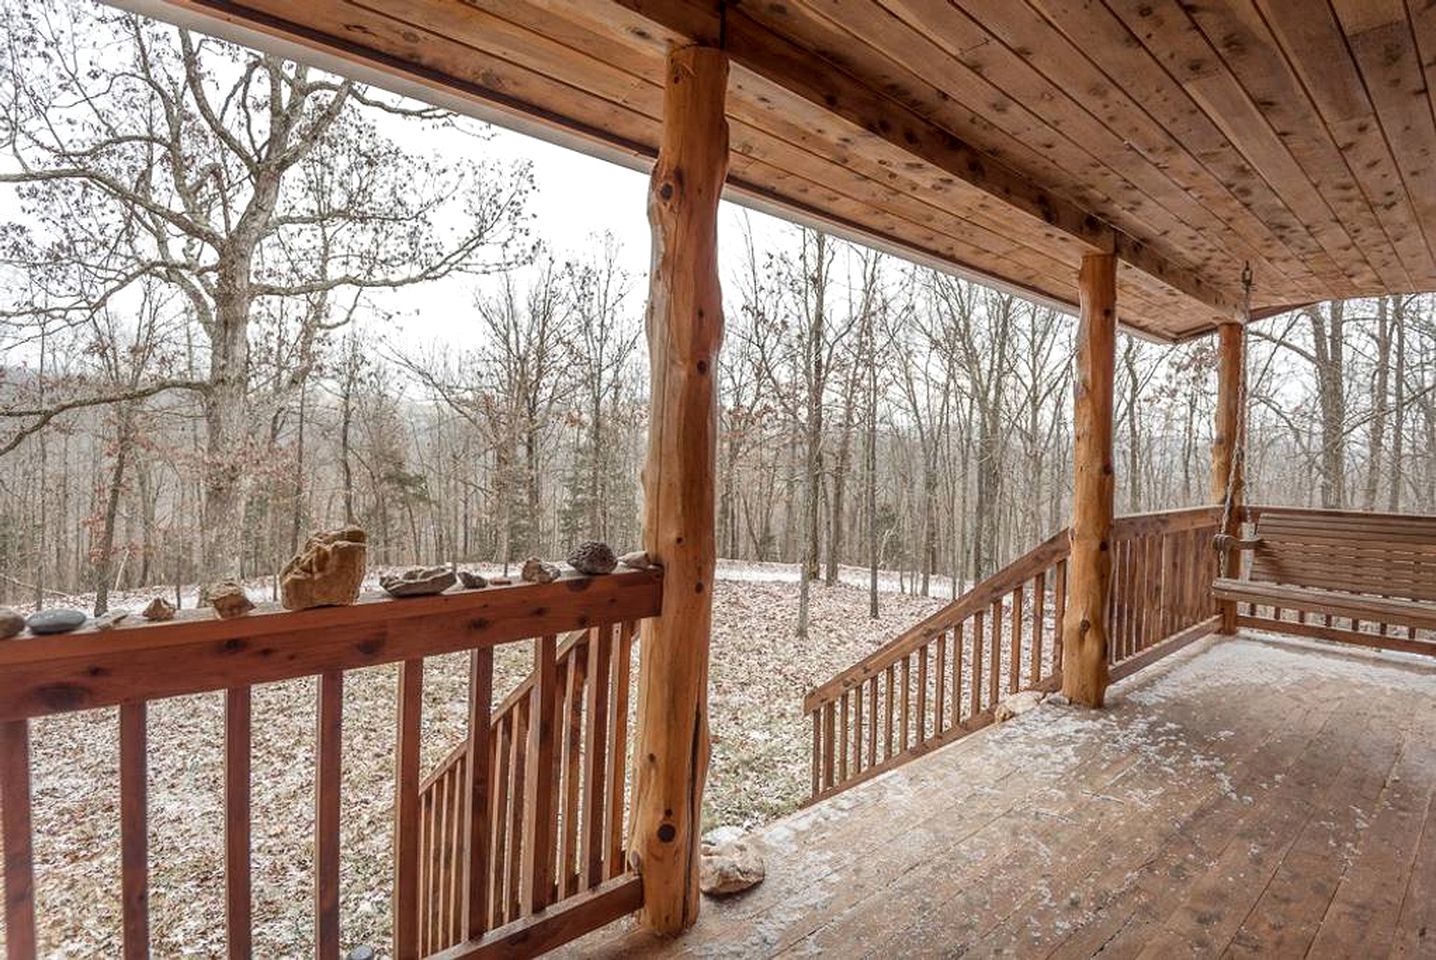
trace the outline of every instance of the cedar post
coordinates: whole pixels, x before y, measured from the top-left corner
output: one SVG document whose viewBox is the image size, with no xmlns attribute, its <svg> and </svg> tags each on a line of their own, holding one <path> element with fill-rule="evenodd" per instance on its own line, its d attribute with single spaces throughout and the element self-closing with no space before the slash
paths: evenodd
<svg viewBox="0 0 1436 960">
<path fill-rule="evenodd" d="M 1063 623 L 1062 690 L 1071 702 L 1101 708 L 1108 681 L 1107 646 L 1107 608 L 1112 567 L 1110 544 L 1114 507 L 1112 432 L 1116 320 L 1115 256 L 1109 252 L 1084 255 L 1079 276 L 1080 316 L 1077 340 L 1074 418 L 1074 478 L 1071 547 L 1068 574 L 1069 598 Z"/>
<path fill-rule="evenodd" d="M 651 408 L 646 468 L 644 544 L 651 558 L 664 566 L 661 616 L 644 622 L 641 641 L 637 741 L 630 862 L 644 877 L 640 923 L 658 933 L 673 934 L 690 927 L 697 919 L 700 814 L 709 753 L 707 699 L 712 577 L 715 569 L 714 496 L 717 421 L 715 367 L 724 329 L 716 245 L 717 208 L 728 164 L 728 133 L 725 115 L 728 57 L 719 49 L 691 46 L 672 50 L 667 63 L 661 143 L 651 182 L 648 208 L 653 240 L 647 330 L 651 369 Z"/>
<path fill-rule="evenodd" d="M 1242 382 L 1244 377 L 1243 328 L 1239 321 L 1221 323 L 1218 328 L 1219 346 L 1218 389 L 1212 456 L 1211 499 L 1218 504 L 1226 504 L 1230 484 L 1231 507 L 1225 526 L 1218 533 L 1236 537 L 1240 529 L 1244 488 L 1244 464 L 1242 460 Z M 1218 601 L 1218 610 L 1222 619 L 1220 633 L 1231 634 L 1236 632 L 1236 601 Z M 1227 551 L 1227 575 L 1234 575 L 1232 565 L 1240 556 L 1234 551 Z"/>
</svg>

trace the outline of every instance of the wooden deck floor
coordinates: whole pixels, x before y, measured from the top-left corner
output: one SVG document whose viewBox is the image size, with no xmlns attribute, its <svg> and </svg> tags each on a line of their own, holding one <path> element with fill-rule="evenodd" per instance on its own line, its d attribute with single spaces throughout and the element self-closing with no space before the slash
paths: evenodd
<svg viewBox="0 0 1436 960">
<path fill-rule="evenodd" d="M 590 957 L 944 956 L 1169 957 L 1197 956 L 1436 957 L 1436 664 L 1304 642 L 1245 637 L 1202 644 L 1115 687 L 1112 711 L 1094 713 L 1048 705 L 769 826 L 758 837 L 767 859 L 767 881 L 747 894 L 724 901 L 706 900 L 698 927 L 677 941 L 661 942 L 630 928 L 602 931 L 572 945 L 568 955 Z"/>
</svg>

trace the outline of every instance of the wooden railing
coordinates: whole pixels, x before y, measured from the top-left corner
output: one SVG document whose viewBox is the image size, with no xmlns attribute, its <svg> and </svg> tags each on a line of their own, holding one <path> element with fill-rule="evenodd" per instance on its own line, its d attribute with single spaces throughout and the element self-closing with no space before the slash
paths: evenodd
<svg viewBox="0 0 1436 960">
<path fill-rule="evenodd" d="M 1068 533 L 1065 529 L 806 696 L 803 710 L 812 723 L 812 800 L 822 799 L 989 724 L 999 700 L 1024 688 L 1054 689 L 1060 672 L 1063 616 L 1065 612 Z M 1121 517 L 1114 523 L 1109 649 L 1115 679 L 1216 628 L 1217 622 L 1208 589 L 1217 567 L 1212 542 L 1221 516 L 1214 507 Z"/>
<path fill-rule="evenodd" d="M 577 897 L 625 874 L 623 837 L 629 776 L 628 736 L 637 622 L 631 621 L 574 632 L 555 647 L 545 642 L 538 651 L 539 664 L 490 715 L 484 765 L 488 773 L 488 834 L 490 869 L 483 877 L 483 901 L 489 905 L 488 927 L 519 924 L 540 909 Z M 473 738 L 462 741 L 423 782 L 420 789 L 421 941 L 426 954 L 449 948 L 465 939 L 461 905 L 468 840 L 456 810 L 462 810 Z M 526 828 L 525 814 L 544 817 L 552 830 L 536 831 Z M 526 798 L 549 795 L 553 801 L 536 809 Z M 533 724 L 538 716 L 548 717 L 548 724 Z"/>
<path fill-rule="evenodd" d="M 636 621 L 660 613 L 660 575 L 636 572 L 400 600 L 368 599 L 355 605 L 293 612 L 263 611 L 224 621 L 205 611 L 172 621 L 45 637 L 23 636 L 0 644 L 0 832 L 3 836 L 6 942 L 9 960 L 28 960 L 36 955 L 30 738 L 35 717 L 119 705 L 121 918 L 125 957 L 149 956 L 146 706 L 161 698 L 223 690 L 226 940 L 230 958 L 251 956 L 251 778 L 267 775 L 251 754 L 251 687 L 306 676 L 318 676 L 314 867 L 316 956 L 333 958 L 342 951 L 339 887 L 344 672 L 384 664 L 399 664 L 393 858 L 394 956 L 402 960 L 437 953 L 446 958 L 533 954 L 632 911 L 641 901 L 641 879 L 624 871 L 610 832 L 620 820 L 623 797 L 615 788 L 596 801 L 591 792 L 623 781 L 623 737 L 598 745 L 619 724 L 596 723 L 612 707 L 606 691 L 619 688 Z M 420 790 L 420 733 L 425 657 L 472 650 L 466 753 Z M 494 646 L 533 638 L 536 672 L 499 709 L 491 713 Z M 564 670 L 559 670 L 557 635 L 578 628 L 586 639 L 565 644 Z M 573 717 L 590 737 L 574 753 Z M 571 815 L 573 790 L 582 790 L 581 814 Z M 502 762 L 469 764 L 466 756 L 498 757 Z M 579 682 L 588 675 L 613 678 L 612 684 Z M 590 765 L 575 777 L 572 763 Z"/>
</svg>

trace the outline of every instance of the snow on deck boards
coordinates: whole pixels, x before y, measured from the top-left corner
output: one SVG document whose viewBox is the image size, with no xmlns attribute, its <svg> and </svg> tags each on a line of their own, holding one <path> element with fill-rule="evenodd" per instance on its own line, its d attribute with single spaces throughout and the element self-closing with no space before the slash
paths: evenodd
<svg viewBox="0 0 1436 960">
<path fill-rule="evenodd" d="M 590 957 L 951 956 L 1087 957 L 1270 956 L 1436 956 L 1436 663 L 1288 639 L 1244 637 L 1206 642 L 1113 687 L 1110 710 L 1096 712 L 1047 705 L 999 727 L 990 728 L 758 831 L 755 837 L 767 860 L 767 880 L 746 894 L 721 901 L 704 898 L 699 925 L 677 940 L 661 942 L 625 923 L 572 944 L 566 955 Z"/>
</svg>

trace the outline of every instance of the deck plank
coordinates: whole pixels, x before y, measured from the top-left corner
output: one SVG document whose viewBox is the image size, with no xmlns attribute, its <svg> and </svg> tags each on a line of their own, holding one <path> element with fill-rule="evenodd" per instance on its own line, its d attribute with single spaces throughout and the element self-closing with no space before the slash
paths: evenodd
<svg viewBox="0 0 1436 960">
<path fill-rule="evenodd" d="M 1247 637 L 1205 640 L 1113 687 L 1112 709 L 1099 713 L 1046 705 L 1007 724 L 992 727 L 758 831 L 752 838 L 767 859 L 767 880 L 746 895 L 705 901 L 697 926 L 681 938 L 662 942 L 624 923 L 580 940 L 561 955 L 579 957 L 836 956 L 1205 957 L 1369 954 L 1431 956 L 1436 872 L 1436 710 L 1436 663 L 1404 655 L 1345 649 L 1316 641 Z"/>
</svg>

